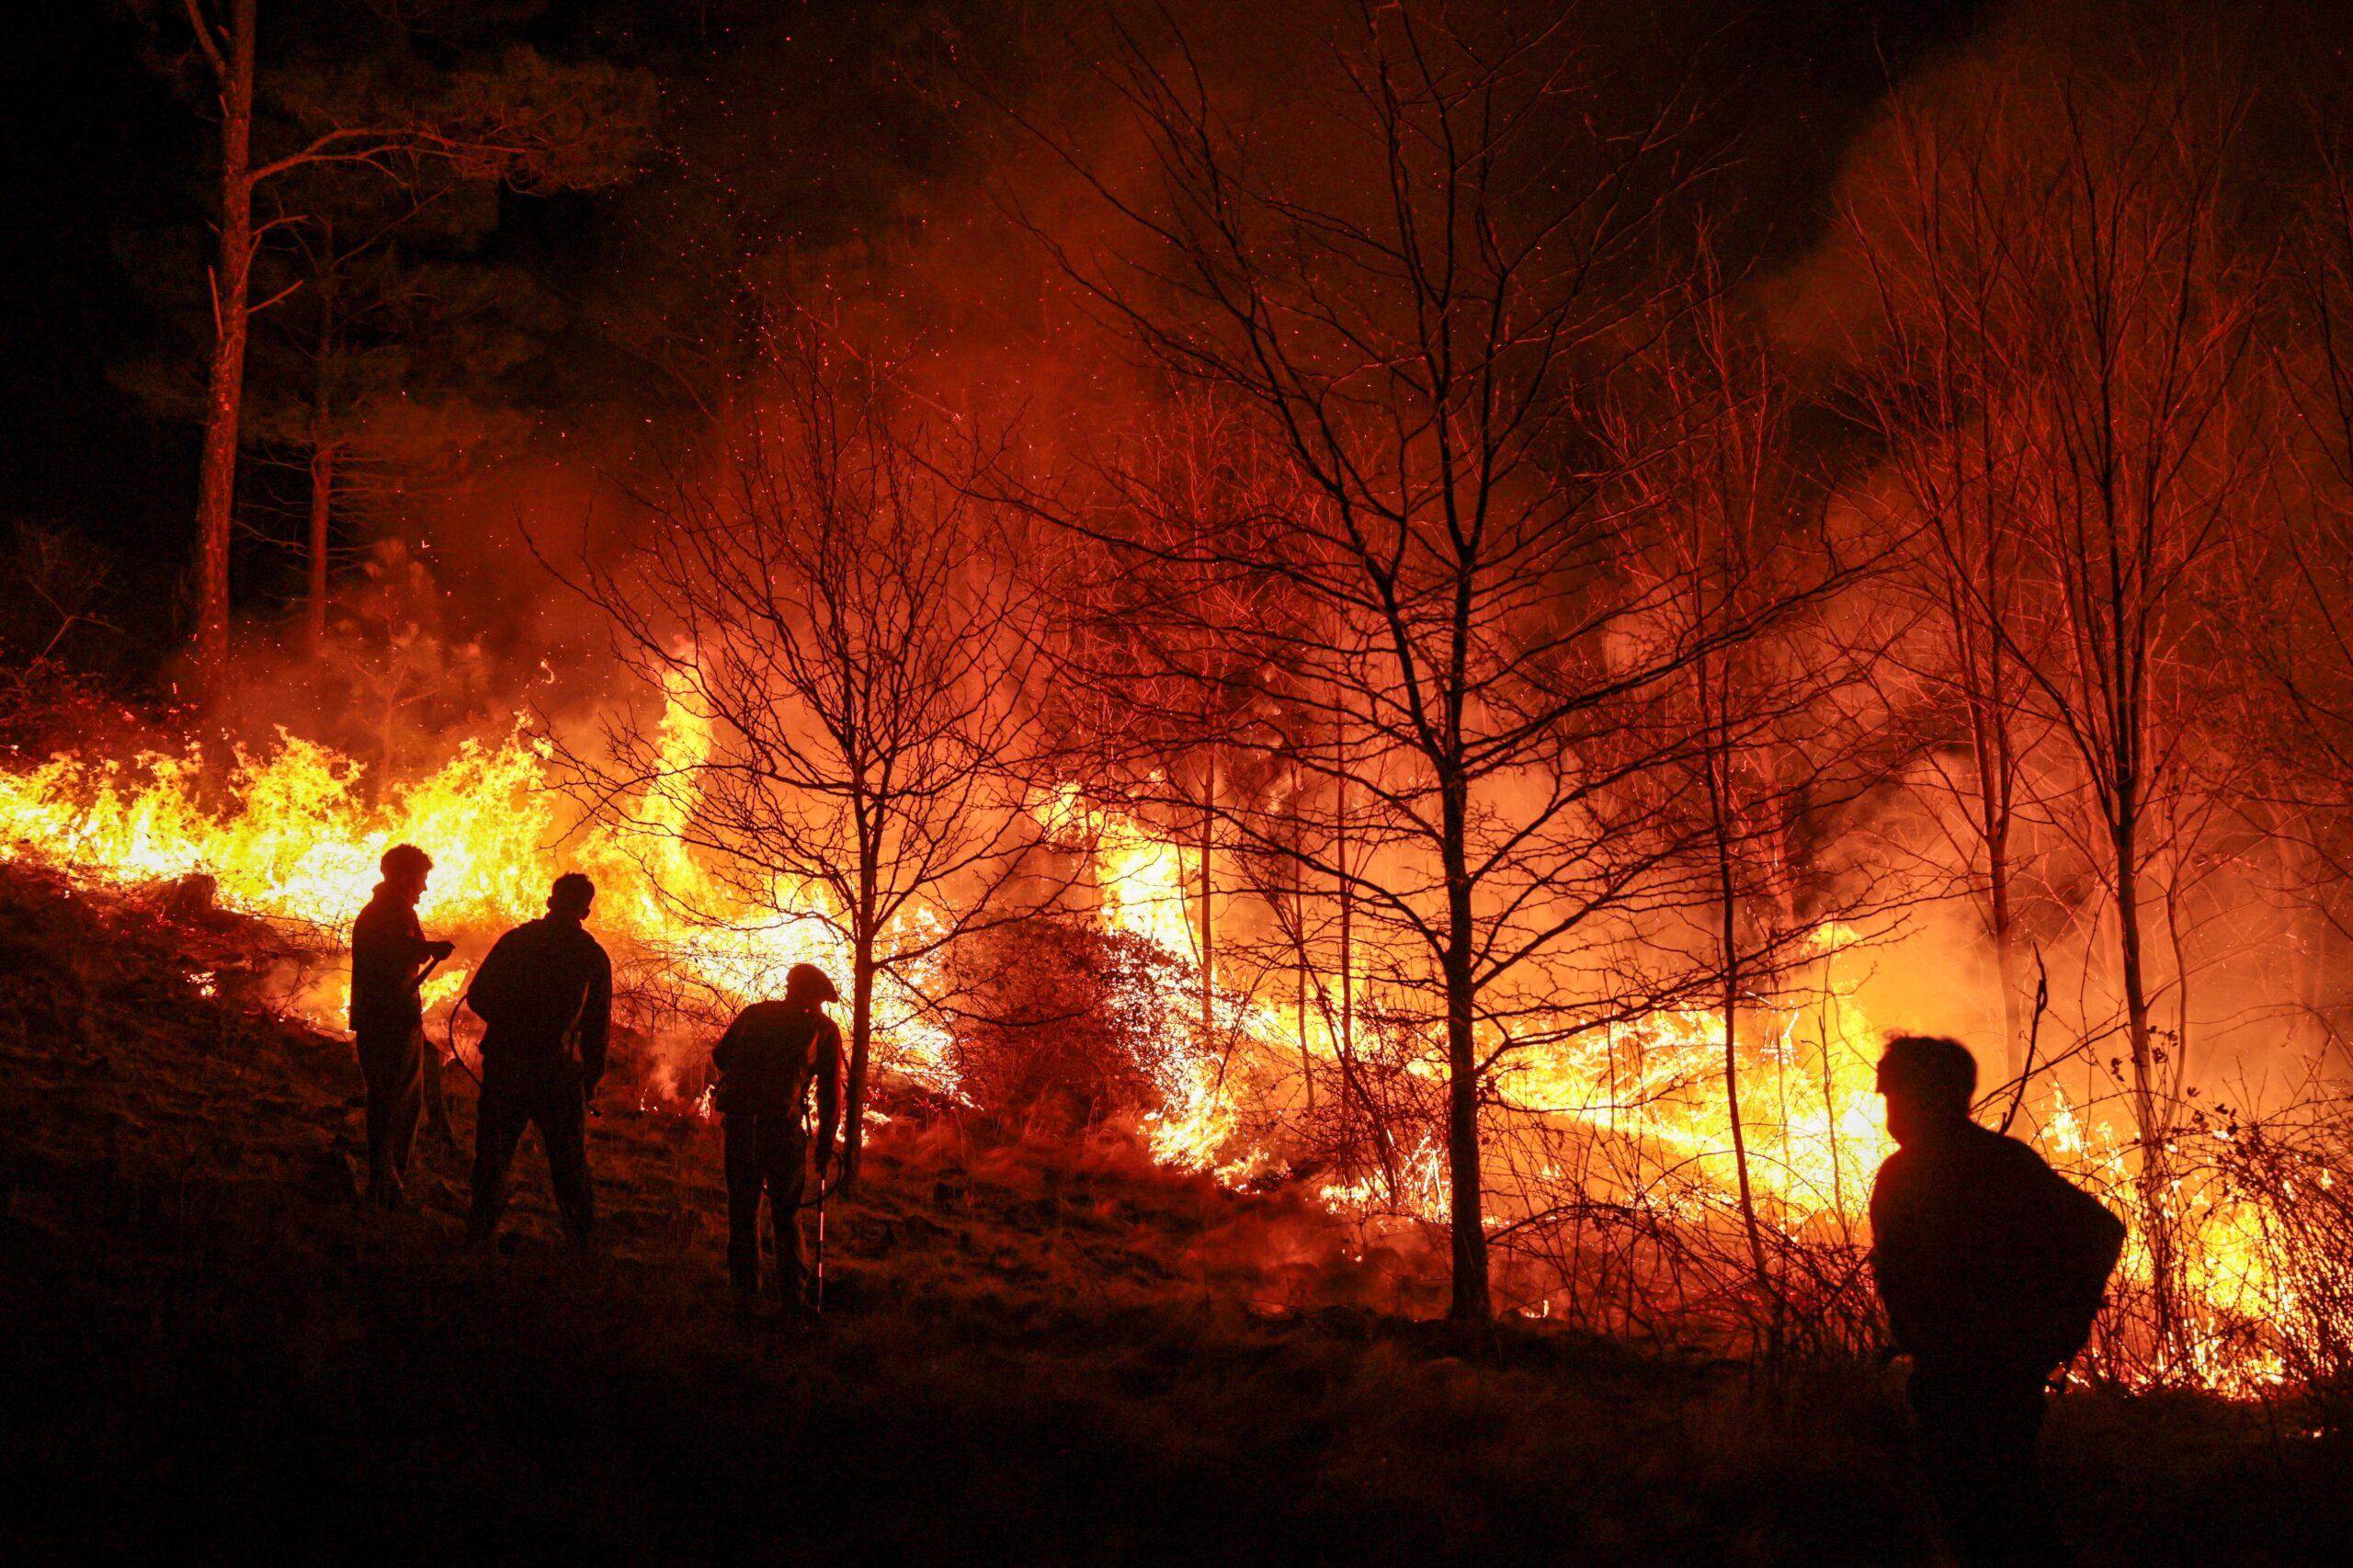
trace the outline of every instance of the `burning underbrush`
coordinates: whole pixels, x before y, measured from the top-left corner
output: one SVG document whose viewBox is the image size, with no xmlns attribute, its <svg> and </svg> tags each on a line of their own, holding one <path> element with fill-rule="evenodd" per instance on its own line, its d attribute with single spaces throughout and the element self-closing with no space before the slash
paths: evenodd
<svg viewBox="0 0 2353 1568">
<path fill-rule="evenodd" d="M 1115 1148 L 1200 1187 L 1271 1194 L 1187 1268 L 1271 1310 L 1437 1310 L 1448 1216 L 1442 1057 L 1412 995 L 1345 970 L 1247 988 L 1206 984 L 1191 942 L 1186 856 L 1147 824 L 1063 789 L 1039 816 L 1053 852 L 1083 861 L 1094 903 L 991 924 L 877 978 L 874 1095 L 867 1118 L 889 1146 L 951 1126 L 1003 1147 Z M 470 1043 L 450 1016 L 473 964 L 502 927 L 535 915 L 554 870 L 585 869 L 599 881 L 597 927 L 620 961 L 625 1021 L 616 1051 L 629 1111 L 683 1148 L 709 1119 L 707 1047 L 725 1017 L 801 960 L 847 972 L 841 926 L 815 890 L 771 888 L 752 901 L 683 847 L 691 794 L 658 791 L 585 815 L 560 787 L 551 744 L 523 730 L 463 743 L 435 773 L 380 785 L 345 756 L 296 737 L 226 756 L 152 748 L 129 763 L 63 752 L 0 767 L 0 856 L 240 933 L 230 953 L 189 961 L 187 984 L 337 1032 L 347 987 L 342 937 L 391 842 L 423 843 L 438 860 L 422 917 L 460 952 L 426 984 L 429 1035 L 471 1067 Z M 1671 1007 L 1540 1040 L 1504 1059 L 1481 1087 L 1489 1235 L 1498 1301 L 1518 1318 L 1568 1324 L 1650 1346 L 1836 1364 L 1868 1359 L 1881 1335 L 1865 1262 L 1870 1182 L 1887 1149 L 1870 1075 L 1881 1036 L 1862 1005 L 1855 934 L 1831 926 L 1773 996 L 1738 1017 L 1739 1152 L 1726 1113 L 1722 1015 Z M 2136 1242 L 2082 1375 L 2127 1388 L 2187 1383 L 2239 1393 L 2346 1380 L 2353 1324 L 2343 1208 L 2353 1143 L 2321 1091 L 2262 1116 L 2193 1115 L 2167 1152 L 2165 1193 L 2178 1321 L 2159 1324 L 2140 1161 L 2086 1050 L 2077 1068 L 1990 1110 L 2134 1222 Z M 675 777 L 688 777 L 708 739 L 676 704 L 662 731 Z"/>
<path fill-rule="evenodd" d="M 1109 1119 L 1063 1136 L 899 1107 L 874 1142 L 865 1190 L 832 1214 L 829 1315 L 813 1332 L 745 1335 L 727 1314 L 715 1128 L 613 1096 L 589 1133 L 610 1257 L 593 1276 L 571 1270 L 536 1158 L 527 1153 L 508 1256 L 485 1261 L 458 1248 L 463 1151 L 426 1138 L 416 1216 L 371 1216 L 355 1202 L 360 1085 L 347 1047 L 273 1007 L 286 940 L 275 926 L 191 903 L 80 891 L 23 865 L 0 872 L 0 1222 L 12 1263 L 0 1276 L 0 1460 L 21 1483 L 11 1532 L 46 1559 L 404 1553 L 686 1561 L 753 1551 L 865 1561 L 1471 1562 L 1529 1555 L 1588 1563 L 1929 1562 L 1929 1509 L 1904 1466 L 1894 1392 L 1865 1367 L 1764 1383 L 1728 1362 L 1631 1354 L 1609 1340 L 1515 1318 L 1478 1348 L 1415 1315 L 1437 1301 L 1411 1240 L 1371 1245 L 1302 1188 L 1254 1197 L 1168 1168 Z M 2343 1446 L 2298 1408 L 2077 1395 L 2060 1402 L 2052 1453 L 2089 1562 L 2325 1562 L 2346 1528 Z"/>
</svg>

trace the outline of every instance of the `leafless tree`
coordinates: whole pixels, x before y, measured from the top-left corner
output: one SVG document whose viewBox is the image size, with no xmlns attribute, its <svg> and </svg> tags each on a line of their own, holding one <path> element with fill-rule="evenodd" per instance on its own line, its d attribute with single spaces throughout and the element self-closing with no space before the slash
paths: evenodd
<svg viewBox="0 0 2353 1568">
<path fill-rule="evenodd" d="M 2204 722 L 2222 654 L 2211 603 L 2226 548 L 2260 484 L 2266 441 L 2256 335 L 2268 285 L 2269 257 L 2234 229 L 2234 161 L 2247 99 L 2233 75 L 2157 59 L 2112 67 L 2070 56 L 2017 64 L 2000 91 L 1946 92 L 1933 121 L 1908 128 L 1915 156 L 1887 197 L 1906 216 L 1885 233 L 1932 240 L 1936 305 L 1907 319 L 1915 347 L 1941 355 L 1948 329 L 1961 340 L 1951 358 L 1924 365 L 1900 440 L 1961 451 L 1983 496 L 1929 495 L 1962 551 L 1931 552 L 1979 642 L 1974 687 L 1990 721 L 2006 723 L 2018 680 L 2074 756 L 2077 788 L 2060 824 L 2079 820 L 2112 926 L 2144 1233 L 2153 1256 L 2160 1360 L 2181 1348 L 2177 1248 L 2166 1206 L 2168 1150 L 2186 1068 L 2191 956 L 2181 922 L 2213 847 L 2211 801 L 2202 793 L 2219 736 Z M 1997 754 L 1978 786 L 1998 806 L 2003 785 Z M 2169 990 L 2177 1022 L 2162 1032 L 2155 1019 Z M 1995 528 L 1995 508 L 2017 511 L 2020 527 Z"/>
<path fill-rule="evenodd" d="M 1788 426 L 1796 399 L 1757 334 L 1735 320 L 1708 263 L 1693 304 L 1646 365 L 1647 398 L 1620 415 L 1628 502 L 1655 522 L 1651 555 L 1660 591 L 1669 595 L 1667 645 L 1699 649 L 1662 702 L 1691 741 L 1675 771 L 1684 819 L 1677 835 L 1692 845 L 1710 893 L 1704 943 L 1722 1023 L 1722 1073 L 1738 1209 L 1757 1301 L 1769 1312 L 1780 1306 L 1779 1283 L 1754 1184 L 1742 1094 L 1742 1024 L 1778 994 L 1785 971 L 1814 956 L 1814 931 L 1832 915 L 1861 920 L 1883 903 L 1871 877 L 1836 891 L 1805 841 L 1881 777 L 1879 757 L 1847 718 L 1839 689 L 1859 680 L 1866 659 L 1822 625 L 1825 585 L 1853 581 L 1863 556 L 1859 545 L 1847 563 L 1823 562 L 1817 524 L 1822 489 L 1794 464 Z M 1721 627 L 1771 625 L 1775 635 L 1710 647 Z"/>
<path fill-rule="evenodd" d="M 1888 638 L 1881 673 L 1922 695 L 1934 729 L 1923 738 L 1915 779 L 1937 796 L 1930 812 L 1948 836 L 1984 924 L 2001 997 L 2005 1054 L 2011 1075 L 2023 1074 L 2029 1027 L 2022 973 L 2021 814 L 2033 810 L 2031 756 L 2050 733 L 2025 665 L 2011 651 L 2039 634 L 2022 580 L 2036 517 L 2028 494 L 2035 409 L 2017 370 L 2013 301 L 2018 272 L 2033 273 L 2048 238 L 2052 186 L 2003 178 L 2012 139 L 2029 132 L 1989 117 L 1968 137 L 1900 97 L 1841 202 L 1841 244 L 1869 284 L 1870 305 L 1859 328 L 1853 398 L 1884 445 L 1896 532 L 1909 532 L 1908 570 L 1892 576 L 1914 622 Z"/>
<path fill-rule="evenodd" d="M 1679 201 L 1701 169 L 1677 92 L 1617 122 L 1575 6 L 1527 27 L 1432 6 L 1364 6 L 1302 42 L 1296 111 L 1315 127 L 1316 158 L 1286 161 L 1280 115 L 1235 107 L 1180 37 L 1113 33 L 1103 70 L 1144 150 L 1142 173 L 1097 162 L 1084 140 L 1036 127 L 1108 217 L 1114 238 L 1084 254 L 1038 233 L 1096 309 L 1176 378 L 1232 401 L 1288 453 L 1314 505 L 1163 524 L 1123 512 L 1074 521 L 1143 571 L 1221 590 L 1165 595 L 1163 612 L 1211 634 L 1165 645 L 1249 646 L 1284 676 L 1285 702 L 1314 722 L 1288 726 L 1286 757 L 1322 783 L 1320 811 L 1348 790 L 1347 860 L 1330 816 L 1313 836 L 1234 803 L 1219 815 L 1250 849 L 1298 854 L 1309 877 L 1345 882 L 1358 911 L 1382 926 L 1390 1000 L 1416 1000 L 1442 1045 L 1453 1316 L 1483 1321 L 1491 1311 L 1480 1125 L 1493 1072 L 1511 1054 L 1657 1006 L 1662 993 L 1630 938 L 1644 914 L 1697 899 L 1658 780 L 1691 743 L 1655 699 L 1704 657 L 1754 639 L 1780 604 L 1733 610 L 1690 632 L 1671 619 L 1688 586 L 1625 572 L 1648 541 L 1644 519 L 1607 500 L 1619 460 L 1598 435 L 1607 386 L 1683 296 L 1669 253 Z M 1218 603 L 1267 606 L 1248 626 L 1214 623 Z M 1213 684 L 1220 668 L 1181 663 L 1160 677 Z M 1222 744 L 1270 746 L 1240 724 Z"/>
<path fill-rule="evenodd" d="M 683 751 L 654 723 L 625 715 L 608 722 L 602 757 L 574 756 L 583 783 L 606 804 L 652 795 L 656 808 L 619 813 L 641 827 L 653 866 L 682 846 L 716 869 L 715 893 L 672 878 L 662 886 L 688 916 L 723 926 L 750 911 L 826 922 L 850 948 L 850 1107 L 862 1105 L 870 1070 L 878 975 L 916 983 L 919 966 L 961 935 L 997 916 L 1039 836 L 1024 801 L 1040 773 L 1030 585 L 1015 573 L 1004 520 L 976 498 L 976 483 L 1004 453 L 969 430 L 924 422 L 895 390 L 891 369 L 801 324 L 774 333 L 768 376 L 743 397 L 744 423 L 711 463 L 641 497 L 652 517 L 610 557 L 592 557 L 570 580 L 610 619 L 620 657 L 648 696 L 679 702 L 710 733 L 703 747 Z M 852 1108 L 845 1177 L 855 1176 L 859 1143 Z"/>
</svg>

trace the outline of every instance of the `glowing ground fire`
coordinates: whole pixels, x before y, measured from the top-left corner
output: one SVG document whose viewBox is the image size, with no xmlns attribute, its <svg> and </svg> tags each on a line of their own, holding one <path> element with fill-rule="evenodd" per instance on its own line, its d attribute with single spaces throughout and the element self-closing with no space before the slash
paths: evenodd
<svg viewBox="0 0 2353 1568">
<path fill-rule="evenodd" d="M 358 763 L 291 735 L 267 756 L 240 754 L 211 780 L 200 756 L 148 755 L 131 764 L 68 756 L 0 770 L 0 853 L 119 889 L 209 875 L 222 904 L 339 949 L 342 926 L 368 897 L 384 847 L 406 840 L 427 846 L 438 861 L 422 917 L 478 954 L 496 929 L 536 915 L 555 869 L 586 869 L 600 884 L 597 923 L 623 960 L 694 990 L 716 1011 L 772 992 L 794 961 L 845 969 L 847 946 L 813 889 L 777 889 L 763 909 L 732 899 L 671 834 L 693 802 L 675 793 L 639 801 L 621 825 L 581 824 L 554 782 L 549 744 L 520 727 L 497 742 L 468 741 L 437 773 L 369 795 Z M 1498 1229 L 1559 1207 L 1564 1194 L 1651 1206 L 1678 1222 L 1731 1233 L 1738 1177 L 1723 1088 L 1723 1018 L 1694 1009 L 1661 1014 L 1513 1054 L 1495 1073 L 1489 1113 L 1498 1131 L 1533 1131 L 1533 1156 L 1495 1162 L 1487 1223 Z M 1826 1006 L 1744 1018 L 1740 1081 L 1750 1181 L 1759 1219 L 1790 1245 L 1857 1249 L 1865 1243 L 1870 1179 L 1889 1149 L 1871 1078 L 1880 1039 L 1853 996 L 1825 984 Z M 1338 1073 L 1336 1000 L 1275 1002 L 1219 987 L 1212 999 L 1220 1047 L 1200 1039 L 1196 1004 L 1171 1010 L 1161 1060 L 1145 1064 L 1164 1100 L 1140 1129 L 1157 1159 L 1233 1183 L 1285 1169 L 1282 1127 L 1296 1108 L 1302 1058 L 1311 1077 Z M 2292 1273 L 2279 1267 L 2265 1216 L 2215 1184 L 2177 1184 L 2169 1199 L 2188 1240 L 2188 1296 L 2202 1315 L 2190 1376 L 2211 1389 L 2243 1392 L 2284 1376 L 2274 1330 L 2298 1309 Z M 1069 787 L 1033 807 L 1049 834 L 1082 826 L 1096 857 L 1100 918 L 1113 928 L 1161 944 L 1193 980 L 1188 850 Z M 1444 1223 L 1448 1211 L 1442 1146 L 1427 1134 L 1380 1172 L 1333 1172 L 1316 1191 L 1338 1213 L 1374 1225 Z M 2134 1155 L 2128 1142 L 2052 1087 L 2035 1137 L 2050 1159 L 2129 1214 Z M 955 1097 L 949 1036 L 908 986 L 885 980 L 877 992 L 877 1067 Z M 656 1049 L 639 1103 L 709 1114 L 690 1078 L 703 1037 L 682 1025 Z M 340 976 L 285 999 L 313 1024 L 341 1028 L 346 983 Z M 698 725 L 675 704 L 665 731 L 685 778 L 705 742 Z M 462 960 L 428 982 L 427 1005 L 445 1017 L 469 977 Z M 1434 1042 L 1407 1071 L 1435 1082 L 1444 1061 Z M 2147 1280 L 2149 1251 L 2136 1229 L 2125 1269 Z M 1847 934 L 1822 933 L 1825 964 Z M 1549 1316 L 1549 1291 L 1522 1309 Z"/>
</svg>

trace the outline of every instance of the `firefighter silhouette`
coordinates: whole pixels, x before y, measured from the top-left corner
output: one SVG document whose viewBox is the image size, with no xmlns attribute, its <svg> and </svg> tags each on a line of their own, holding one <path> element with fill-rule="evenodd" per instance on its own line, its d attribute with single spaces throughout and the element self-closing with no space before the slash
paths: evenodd
<svg viewBox="0 0 2353 1568">
<path fill-rule="evenodd" d="M 1923 1469 L 1938 1503 L 1955 1554 L 1963 1564 L 2060 1563 L 2070 1558 L 2041 1483 L 2037 1454 L 2049 1377 L 2084 1346 L 2124 1239 L 2124 1226 L 2100 1204 L 2059 1176 L 2027 1144 L 1979 1126 L 1970 1118 L 1977 1069 L 1966 1048 L 1948 1039 L 1907 1036 L 1890 1042 L 1877 1070 L 1890 1132 L 1899 1146 L 1881 1168 L 1871 1197 L 1875 1274 L 1897 1348 L 1913 1358 L 1908 1389 Z"/>
</svg>

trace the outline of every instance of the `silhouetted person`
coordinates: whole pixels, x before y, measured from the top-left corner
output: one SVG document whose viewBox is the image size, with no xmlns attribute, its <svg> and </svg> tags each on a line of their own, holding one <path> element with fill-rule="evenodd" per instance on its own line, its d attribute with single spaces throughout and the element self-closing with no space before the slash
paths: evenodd
<svg viewBox="0 0 2353 1568">
<path fill-rule="evenodd" d="M 1909 1387 L 1923 1467 L 1942 1512 L 1954 1552 L 1963 1565 L 2064 1563 L 2070 1557 L 2040 1483 L 2037 1453 L 2048 1377 L 2082 1349 L 2124 1240 L 2124 1226 L 2100 1204 L 2059 1176 L 2026 1144 L 1976 1125 L 1970 1118 L 1977 1069 L 1967 1049 L 1950 1040 L 1910 1036 L 1891 1041 L 1877 1071 L 1890 1132 L 1900 1147 L 1881 1168 L 1871 1198 L 1875 1273 L 1898 1348 L 1914 1358 Z"/>
<path fill-rule="evenodd" d="M 353 925 L 349 1017 L 366 1090 L 370 1201 L 386 1208 L 407 1207 L 404 1180 L 419 1119 L 427 1098 L 430 1060 L 423 1037 L 419 982 L 425 968 L 454 951 L 452 943 L 425 939 L 415 911 L 434 863 L 421 848 L 403 843 L 385 851 L 379 864 L 383 878 Z M 429 1084 L 438 1127 L 447 1128 L 438 1101 L 438 1073 Z"/>
<path fill-rule="evenodd" d="M 595 888 L 585 876 L 569 872 L 556 879 L 548 900 L 548 914 L 504 934 L 487 955 L 470 985 L 466 1002 L 483 1020 L 482 1093 L 478 1103 L 470 1234 L 479 1244 L 490 1242 L 506 1206 L 510 1166 L 527 1124 L 537 1124 L 568 1237 L 576 1249 L 586 1249 L 594 1228 L 593 1195 L 585 1157 L 586 1103 L 605 1068 L 611 1011 L 611 966 L 606 951 L 582 926 L 593 905 Z"/>
<path fill-rule="evenodd" d="M 809 1277 L 798 1214 L 804 1192 L 808 1158 L 807 1102 L 813 1080 L 817 1098 L 816 1176 L 822 1189 L 831 1164 L 842 1100 L 843 1052 L 839 1029 L 822 1009 L 839 996 L 832 982 L 813 965 L 797 964 L 788 971 L 785 999 L 756 1002 L 738 1015 L 712 1052 L 722 1076 L 716 1097 L 723 1117 L 724 1167 L 729 1197 L 731 1276 L 740 1304 L 749 1309 L 758 1302 L 760 1280 L 759 1218 L 763 1190 L 767 1195 L 779 1295 L 787 1305 L 802 1301 Z"/>
</svg>

